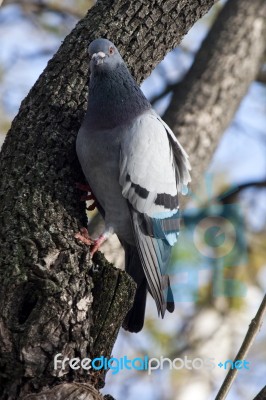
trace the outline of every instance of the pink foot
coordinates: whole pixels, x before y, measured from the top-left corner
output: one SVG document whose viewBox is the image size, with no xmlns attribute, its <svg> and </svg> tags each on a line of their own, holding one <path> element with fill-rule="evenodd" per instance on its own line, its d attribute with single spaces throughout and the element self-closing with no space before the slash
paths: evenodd
<svg viewBox="0 0 266 400">
<path fill-rule="evenodd" d="M 97 252 L 100 247 L 104 242 L 106 239 L 106 238 L 105 234 L 103 234 L 98 237 L 100 238 L 98 238 L 94 241 L 93 246 L 90 252 L 92 257 L 95 253 L 96 252 Z"/>
<path fill-rule="evenodd" d="M 88 230 L 84 227 L 80 229 L 80 232 L 75 234 L 75 238 L 79 240 L 83 243 L 89 246 L 93 245 L 92 246 L 92 249 L 90 250 L 91 256 L 92 257 L 98 250 L 107 237 L 105 233 L 104 233 L 94 240 L 89 236 Z"/>
<path fill-rule="evenodd" d="M 94 240 L 90 238 L 89 234 L 87 229 L 83 227 L 83 228 L 80 229 L 80 232 L 76 233 L 74 237 L 79 240 L 85 244 L 89 246 L 93 244 L 94 242 Z"/>
</svg>

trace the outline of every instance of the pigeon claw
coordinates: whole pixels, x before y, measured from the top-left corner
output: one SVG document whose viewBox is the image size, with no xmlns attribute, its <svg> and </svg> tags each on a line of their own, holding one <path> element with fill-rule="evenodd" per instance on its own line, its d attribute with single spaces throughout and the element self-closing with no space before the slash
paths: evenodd
<svg viewBox="0 0 266 400">
<path fill-rule="evenodd" d="M 98 237 L 100 238 L 98 238 L 94 241 L 93 246 L 90 252 L 91 253 L 91 257 L 93 257 L 93 255 L 97 252 L 100 247 L 104 242 L 106 240 L 106 236 L 107 235 L 103 234 Z"/>
<path fill-rule="evenodd" d="M 91 255 L 92 258 L 95 253 L 96 253 L 102 244 L 106 239 L 107 238 L 105 233 L 99 236 L 97 239 L 93 240 L 89 235 L 88 230 L 84 227 L 79 230 L 81 231 L 75 234 L 75 238 L 87 245 L 92 247 L 90 251 Z"/>
<path fill-rule="evenodd" d="M 79 230 L 81 231 L 75 234 L 75 238 L 82 242 L 83 243 L 89 246 L 92 246 L 90 245 L 94 244 L 94 240 L 91 238 L 90 237 L 87 229 L 83 227 Z"/>
</svg>

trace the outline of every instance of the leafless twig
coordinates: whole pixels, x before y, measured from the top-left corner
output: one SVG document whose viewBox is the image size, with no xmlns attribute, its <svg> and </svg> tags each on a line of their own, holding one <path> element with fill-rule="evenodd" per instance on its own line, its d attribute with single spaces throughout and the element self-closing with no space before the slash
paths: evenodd
<svg viewBox="0 0 266 400">
<path fill-rule="evenodd" d="M 258 394 L 253 400 L 265 400 L 266 398 L 266 385 Z"/>
<path fill-rule="evenodd" d="M 246 356 L 254 341 L 256 336 L 259 331 L 263 321 L 266 311 L 266 295 L 265 295 L 255 317 L 252 320 L 244 340 L 237 355 L 236 356 L 234 362 L 237 360 L 243 360 Z M 237 375 L 238 371 L 237 369 L 230 369 L 215 399 L 216 400 L 222 400 L 226 399 L 228 393 Z M 266 397 L 259 397 L 255 400 L 264 399 Z M 266 392 L 264 388 L 264 395 Z"/>
<path fill-rule="evenodd" d="M 5 1 L 4 5 L 13 4 L 18 4 L 23 7 L 37 12 L 50 11 L 58 14 L 65 15 L 71 15 L 76 18 L 78 19 L 82 17 L 83 13 L 73 7 L 68 7 L 65 5 L 58 5 L 55 3 L 48 3 L 42 1 L 28 0 L 16 1 L 18 0 L 5 0 Z M 0 6 L 3 1 L 4 0 L 0 0 Z"/>
</svg>

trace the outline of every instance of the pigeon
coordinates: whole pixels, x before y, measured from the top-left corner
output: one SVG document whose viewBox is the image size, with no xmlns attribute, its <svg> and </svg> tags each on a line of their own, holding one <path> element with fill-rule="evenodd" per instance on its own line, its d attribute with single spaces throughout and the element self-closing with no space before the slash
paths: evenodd
<svg viewBox="0 0 266 400">
<path fill-rule="evenodd" d="M 93 242 L 88 235 L 77 235 L 78 238 L 92 245 L 91 255 L 95 253 L 103 242 L 111 235 L 115 233 L 123 246 L 125 253 L 125 270 L 134 280 L 137 286 L 133 306 L 124 319 L 123 328 L 131 332 L 139 332 L 143 327 L 147 292 L 149 291 L 155 301 L 159 316 L 164 317 L 166 310 L 174 312 L 174 300 L 167 271 L 171 250 L 178 238 L 180 221 L 178 201 L 178 193 L 187 193 L 187 186 L 190 181 L 190 167 L 188 156 L 169 127 L 153 109 L 129 71 L 118 50 L 112 42 L 106 39 L 100 38 L 90 43 L 88 50 L 90 61 L 89 94 L 86 114 L 77 136 L 76 149 L 79 161 L 88 184 L 96 200 L 105 222 L 105 230 L 101 236 Z"/>
</svg>

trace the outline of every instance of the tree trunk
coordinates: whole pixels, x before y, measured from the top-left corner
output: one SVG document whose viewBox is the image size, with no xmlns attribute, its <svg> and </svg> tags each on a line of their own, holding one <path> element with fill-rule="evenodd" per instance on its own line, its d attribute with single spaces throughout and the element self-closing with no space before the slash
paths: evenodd
<svg viewBox="0 0 266 400">
<path fill-rule="evenodd" d="M 174 88 L 171 102 L 164 116 L 165 120 L 177 135 L 180 141 L 184 146 L 189 155 L 192 166 L 192 183 L 194 187 L 201 181 L 204 172 L 208 166 L 214 151 L 220 139 L 221 135 L 229 125 L 238 107 L 250 84 L 256 77 L 260 67 L 265 48 L 266 25 L 265 27 L 266 5 L 265 0 L 229 0 L 220 13 L 195 58 L 194 63 L 182 82 Z"/>
<path fill-rule="evenodd" d="M 74 188 L 74 182 L 83 180 L 75 152 L 75 138 L 86 107 L 87 90 L 86 85 L 88 69 L 87 44 L 97 37 L 108 37 L 117 44 L 138 81 L 147 76 L 158 62 L 176 45 L 196 20 L 210 8 L 215 0 L 163 0 L 149 1 L 99 0 L 97 4 L 69 35 L 23 102 L 4 143 L 1 154 L 0 165 L 2 176 L 0 190 L 1 242 L 0 268 L 0 399 L 23 399 L 28 394 L 34 393 L 29 398 L 37 398 L 34 394 L 47 387 L 54 388 L 51 392 L 47 389 L 41 399 L 89 399 L 95 396 L 84 382 L 91 382 L 94 387 L 102 386 L 104 376 L 96 373 L 89 376 L 80 370 L 67 370 L 60 375 L 53 367 L 53 356 L 58 353 L 71 357 L 109 356 L 122 321 L 131 304 L 135 286 L 131 279 L 124 273 L 107 264 L 99 254 L 91 264 L 88 249 L 73 239 L 79 227 L 86 224 L 85 205 L 79 202 L 79 193 Z M 94 283 L 93 325 L 92 321 L 92 291 Z"/>
</svg>

